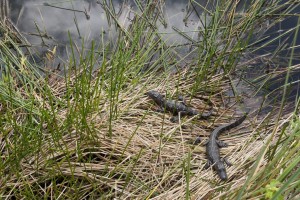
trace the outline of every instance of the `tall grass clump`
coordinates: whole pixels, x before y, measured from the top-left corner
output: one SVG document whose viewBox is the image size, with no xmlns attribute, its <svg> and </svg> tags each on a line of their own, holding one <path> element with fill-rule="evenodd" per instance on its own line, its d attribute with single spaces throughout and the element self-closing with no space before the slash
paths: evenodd
<svg viewBox="0 0 300 200">
<path fill-rule="evenodd" d="M 162 13 L 164 5 L 162 1 L 150 1 L 146 2 L 135 0 L 136 9 L 129 26 L 125 26 L 119 19 L 111 1 L 100 2 L 110 25 L 116 29 L 116 42 L 105 41 L 103 34 L 89 45 L 84 39 L 78 45 L 69 34 L 69 56 L 61 71 L 29 62 L 31 55 L 24 54 L 23 50 L 9 37 L 1 41 L 1 60 L 2 72 L 0 82 L 0 177 L 0 197 L 9 199 L 18 198 L 38 199 L 43 198 L 60 199 L 183 199 L 254 198 L 261 197 L 266 199 L 296 196 L 299 176 L 298 161 L 290 158 L 299 156 L 297 139 L 299 122 L 297 112 L 280 116 L 276 119 L 268 116 L 262 118 L 256 117 L 256 108 L 252 109 L 250 115 L 243 125 L 222 136 L 222 140 L 230 144 L 228 148 L 221 149 L 221 153 L 228 156 L 234 165 L 226 169 L 230 178 L 227 182 L 221 182 L 211 169 L 205 171 L 204 166 L 206 161 L 204 141 L 195 146 L 190 144 L 196 137 L 207 138 L 212 129 L 235 119 L 235 112 L 243 106 L 237 98 L 235 106 L 225 106 L 224 96 L 239 73 L 236 72 L 245 55 L 255 51 L 257 41 L 252 40 L 258 26 L 268 17 L 274 22 L 284 19 L 292 9 L 293 4 L 280 4 L 280 1 L 254 1 L 244 8 L 244 12 L 240 13 L 237 9 L 240 3 L 220 0 L 204 6 L 195 1 L 190 1 L 189 6 L 196 12 L 201 7 L 203 14 L 197 13 L 202 27 L 198 30 L 200 37 L 198 42 L 189 37 L 189 33 L 176 29 L 177 34 L 189 39 L 192 47 L 189 55 L 179 56 L 175 45 L 169 45 L 157 25 L 168 23 Z M 214 111 L 209 120 L 198 120 L 194 117 L 188 118 L 180 118 L 178 123 L 171 123 L 169 114 L 156 112 L 155 105 L 144 93 L 150 90 L 158 90 L 167 97 L 176 99 L 180 93 L 187 97 L 188 103 L 201 112 Z M 53 55 L 44 57 L 44 63 L 54 62 L 56 52 L 52 50 Z M 191 55 L 188 66 L 181 66 L 182 60 Z M 275 14 L 280 9 L 281 15 Z"/>
</svg>

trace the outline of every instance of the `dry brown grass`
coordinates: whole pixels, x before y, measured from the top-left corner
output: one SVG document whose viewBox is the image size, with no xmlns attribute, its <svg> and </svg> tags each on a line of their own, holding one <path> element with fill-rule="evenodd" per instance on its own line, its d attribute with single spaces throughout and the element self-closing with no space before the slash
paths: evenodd
<svg viewBox="0 0 300 200">
<path fill-rule="evenodd" d="M 239 116 L 236 112 L 236 107 L 226 108 L 223 104 L 223 90 L 210 90 L 216 83 L 221 84 L 225 87 L 227 83 L 222 80 L 220 76 L 214 76 L 203 91 L 196 94 L 191 98 L 191 106 L 206 112 L 210 107 L 205 99 L 209 99 L 213 105 L 213 116 L 207 120 L 198 120 L 194 118 L 181 118 L 178 124 L 169 121 L 170 115 L 156 112 L 154 103 L 144 95 L 145 91 L 155 89 L 163 92 L 168 91 L 171 95 L 175 95 L 177 84 L 180 92 L 185 94 L 191 90 L 193 79 L 181 79 L 179 75 L 172 75 L 161 81 L 152 77 L 145 80 L 146 84 L 127 88 L 126 92 L 121 92 L 118 104 L 119 114 L 117 118 L 112 121 L 112 137 L 108 137 L 109 127 L 109 101 L 105 98 L 101 98 L 100 102 L 101 108 L 88 114 L 87 120 L 91 129 L 82 129 L 76 124 L 61 131 L 61 139 L 55 140 L 51 128 L 55 127 L 59 130 L 63 128 L 69 114 L 69 108 L 62 108 L 57 110 L 56 121 L 51 124 L 44 123 L 44 131 L 40 133 L 43 138 L 40 151 L 33 153 L 20 160 L 21 169 L 18 174 L 4 176 L 5 185 L 1 184 L 3 194 L 5 190 L 5 197 L 20 197 L 16 191 L 26 191 L 29 187 L 34 195 L 65 198 L 101 198 L 142 199 L 146 198 L 157 199 L 182 199 L 186 197 L 187 179 L 186 171 L 190 171 L 189 188 L 191 199 L 217 199 L 239 189 L 244 183 L 247 177 L 247 171 L 252 164 L 272 129 L 272 125 L 266 127 L 262 120 L 257 119 L 254 113 L 249 116 L 242 125 L 227 132 L 220 138 L 230 146 L 221 149 L 221 154 L 228 157 L 234 166 L 227 167 L 229 181 L 221 182 L 217 175 L 210 169 L 206 170 L 204 168 L 206 161 L 204 141 L 207 139 L 213 128 L 225 123 L 229 123 Z M 65 93 L 62 79 L 53 83 L 52 88 L 56 88 L 58 98 Z M 190 144 L 198 136 L 204 139 L 200 144 L 195 146 Z M 13 137 L 16 133 L 13 129 L 6 133 Z M 5 143 L 10 142 L 9 138 L 2 143 L 2 150 L 5 150 Z M 1 155 L 4 159 L 10 152 Z M 187 170 L 188 162 L 190 162 L 190 170 Z M 259 169 L 263 170 L 264 161 Z M 180 81 L 174 84 L 175 79 Z M 101 95 L 106 96 L 103 91 Z"/>
</svg>

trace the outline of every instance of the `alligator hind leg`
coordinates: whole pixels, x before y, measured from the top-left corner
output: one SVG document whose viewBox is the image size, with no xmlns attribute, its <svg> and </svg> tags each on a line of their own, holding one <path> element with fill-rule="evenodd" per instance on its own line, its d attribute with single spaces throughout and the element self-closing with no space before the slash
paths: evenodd
<svg viewBox="0 0 300 200">
<path fill-rule="evenodd" d="M 217 145 L 221 148 L 222 147 L 227 147 L 228 145 L 224 142 L 220 140 L 216 140 Z"/>
</svg>

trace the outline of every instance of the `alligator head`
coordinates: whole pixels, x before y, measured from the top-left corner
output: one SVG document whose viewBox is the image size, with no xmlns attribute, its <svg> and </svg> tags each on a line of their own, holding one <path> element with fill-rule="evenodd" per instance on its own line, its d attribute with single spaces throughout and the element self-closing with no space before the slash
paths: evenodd
<svg viewBox="0 0 300 200">
<path fill-rule="evenodd" d="M 146 92 L 146 95 L 150 97 L 152 99 L 160 106 L 163 104 L 164 98 L 159 92 L 153 90 L 151 91 Z"/>
<path fill-rule="evenodd" d="M 223 161 L 219 161 L 214 164 L 214 168 L 217 172 L 221 180 L 226 181 L 228 179 L 226 171 L 225 165 Z"/>
</svg>

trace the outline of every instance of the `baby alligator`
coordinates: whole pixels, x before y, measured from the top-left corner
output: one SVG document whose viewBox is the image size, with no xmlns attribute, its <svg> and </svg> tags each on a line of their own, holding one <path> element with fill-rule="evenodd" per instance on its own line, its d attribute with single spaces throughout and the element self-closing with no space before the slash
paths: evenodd
<svg viewBox="0 0 300 200">
<path fill-rule="evenodd" d="M 167 100 L 158 92 L 153 90 L 146 93 L 151 99 L 153 99 L 156 104 L 160 107 L 160 111 L 164 111 L 165 110 L 170 112 L 175 116 L 171 118 L 171 121 L 174 122 L 178 120 L 178 116 L 180 112 L 180 116 L 191 116 L 198 115 L 200 114 L 197 110 L 187 106 L 184 102 L 182 97 L 178 99 L 180 100 L 179 101 L 171 100 Z M 205 119 L 209 117 L 212 113 L 212 111 L 208 112 L 210 113 L 205 114 L 201 114 L 200 116 L 201 119 Z"/>
<path fill-rule="evenodd" d="M 227 144 L 219 140 L 218 141 L 218 136 L 223 132 L 233 128 L 241 124 L 245 119 L 248 113 L 247 113 L 242 117 L 240 118 L 234 122 L 229 124 L 220 126 L 215 129 L 211 134 L 209 139 L 206 145 L 206 152 L 208 160 L 206 166 L 205 164 L 205 168 L 207 168 L 212 165 L 214 170 L 217 171 L 217 172 L 219 176 L 223 181 L 227 180 L 227 175 L 224 163 L 225 163 L 229 166 L 231 165 L 225 158 L 221 158 L 220 155 L 219 148 L 228 146 L 227 145 Z"/>
</svg>

